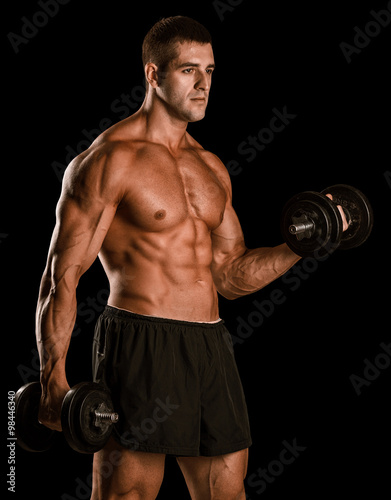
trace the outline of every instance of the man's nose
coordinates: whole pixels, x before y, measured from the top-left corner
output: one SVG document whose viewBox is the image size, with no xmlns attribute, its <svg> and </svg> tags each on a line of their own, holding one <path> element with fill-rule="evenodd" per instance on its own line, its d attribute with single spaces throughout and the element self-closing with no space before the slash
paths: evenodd
<svg viewBox="0 0 391 500">
<path fill-rule="evenodd" d="M 207 74 L 200 71 L 199 76 L 196 82 L 195 87 L 198 90 L 209 91 L 210 85 L 209 78 Z"/>
</svg>

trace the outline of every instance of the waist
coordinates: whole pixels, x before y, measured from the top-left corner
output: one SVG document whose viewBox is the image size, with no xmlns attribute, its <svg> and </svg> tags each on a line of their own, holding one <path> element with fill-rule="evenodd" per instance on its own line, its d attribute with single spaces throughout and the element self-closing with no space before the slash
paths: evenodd
<svg viewBox="0 0 391 500">
<path fill-rule="evenodd" d="M 217 325 L 223 325 L 224 321 L 220 318 L 214 321 L 190 321 L 177 319 L 166 317 L 136 313 L 127 309 L 123 309 L 109 304 L 105 308 L 104 313 L 102 314 L 130 320 L 135 320 L 155 322 L 162 323 L 168 323 L 187 326 L 203 326 L 207 327 L 209 326 L 213 327 Z"/>
<path fill-rule="evenodd" d="M 202 280 L 192 280 L 176 283 L 157 279 L 145 274 L 142 278 L 136 278 L 125 284 L 110 281 L 110 295 L 108 299 L 108 305 L 145 316 L 205 323 L 212 321 L 217 321 L 219 317 L 217 292 L 212 279 Z"/>
</svg>

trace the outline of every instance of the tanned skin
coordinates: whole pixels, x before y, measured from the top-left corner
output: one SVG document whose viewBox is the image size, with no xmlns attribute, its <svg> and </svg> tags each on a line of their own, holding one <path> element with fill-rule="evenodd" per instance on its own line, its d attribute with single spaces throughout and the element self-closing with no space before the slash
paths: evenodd
<svg viewBox="0 0 391 500">
<path fill-rule="evenodd" d="M 74 159 L 66 170 L 57 210 L 57 219 L 41 284 L 36 315 L 36 332 L 41 364 L 42 395 L 38 419 L 49 428 L 61 430 L 60 413 L 62 400 L 69 389 L 65 371 L 65 361 L 77 313 L 76 288 L 80 279 L 99 255 L 110 284 L 109 305 L 143 314 L 180 320 L 208 322 L 219 319 L 218 293 L 231 300 L 259 290 L 285 273 L 299 258 L 284 244 L 271 248 L 247 249 L 238 219 L 233 208 L 230 178 L 224 165 L 215 155 L 205 150 L 186 131 L 188 122 L 199 121 L 205 116 L 214 65 L 213 51 L 210 44 L 185 43 L 178 45 L 178 55 L 162 77 L 154 63 L 144 66 L 148 87 L 145 100 L 139 111 L 102 133 L 87 150 Z M 93 500 L 108 499 L 155 498 L 160 488 L 164 469 L 164 455 L 126 450 L 112 440 L 94 457 Z M 247 465 L 247 449 L 235 453 L 214 457 L 180 457 L 178 461 L 193 498 L 206 499 L 217 493 L 227 498 L 245 499 L 243 483 Z M 115 470 L 109 477 L 101 471 L 109 461 Z"/>
</svg>

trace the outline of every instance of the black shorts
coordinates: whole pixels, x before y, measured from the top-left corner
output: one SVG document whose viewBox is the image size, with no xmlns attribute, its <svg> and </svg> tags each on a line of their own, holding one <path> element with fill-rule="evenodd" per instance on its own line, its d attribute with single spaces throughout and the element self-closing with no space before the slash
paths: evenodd
<svg viewBox="0 0 391 500">
<path fill-rule="evenodd" d="M 134 450 L 180 456 L 213 456 L 234 452 L 249 447 L 251 443 L 249 423 L 245 398 L 234 358 L 231 337 L 222 320 L 213 324 L 182 321 L 140 315 L 108 306 L 98 320 L 95 331 L 93 350 L 93 367 L 94 381 L 101 383 L 110 390 L 115 410 L 119 413 L 119 421 L 114 427 L 113 436 L 123 447 Z"/>
</svg>

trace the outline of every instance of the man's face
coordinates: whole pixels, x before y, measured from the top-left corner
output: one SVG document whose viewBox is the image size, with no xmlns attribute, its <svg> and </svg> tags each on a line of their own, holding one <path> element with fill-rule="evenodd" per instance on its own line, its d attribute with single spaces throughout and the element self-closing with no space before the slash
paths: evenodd
<svg viewBox="0 0 391 500">
<path fill-rule="evenodd" d="M 215 65 L 212 48 L 210 44 L 206 44 L 188 43 L 179 44 L 177 50 L 178 54 L 177 58 L 171 61 L 164 75 L 159 75 L 159 85 L 156 90 L 157 96 L 164 101 L 172 114 L 183 121 L 192 122 L 201 120 L 205 115 L 211 84 L 212 73 Z"/>
</svg>

